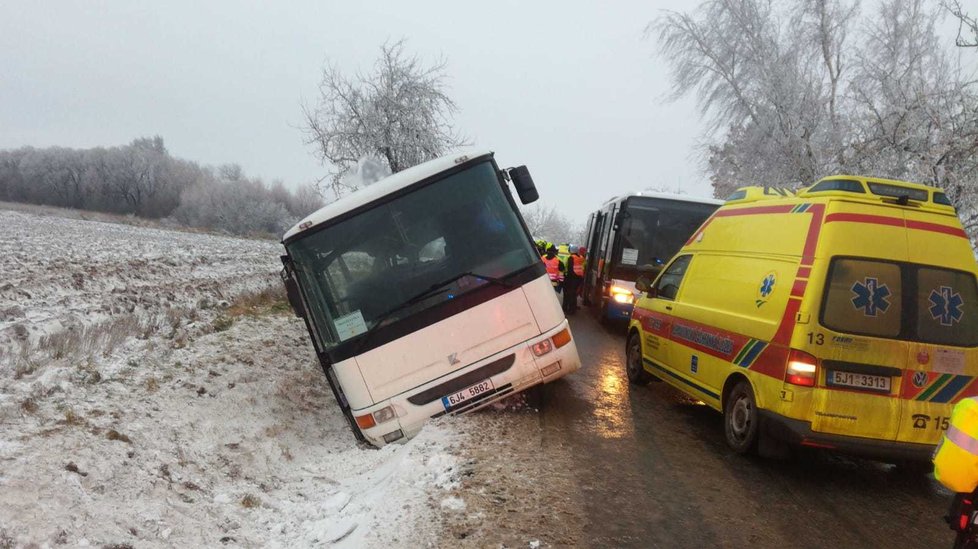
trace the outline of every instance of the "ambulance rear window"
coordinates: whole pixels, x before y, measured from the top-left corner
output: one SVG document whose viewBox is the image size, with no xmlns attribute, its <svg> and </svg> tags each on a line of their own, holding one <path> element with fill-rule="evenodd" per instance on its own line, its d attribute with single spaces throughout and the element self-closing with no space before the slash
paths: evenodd
<svg viewBox="0 0 978 549">
<path fill-rule="evenodd" d="M 974 276 L 969 273 L 921 266 L 917 271 L 917 333 L 920 339 L 929 343 L 962 346 L 974 346 L 978 344 L 978 293 Z"/>
<path fill-rule="evenodd" d="M 869 260 L 846 258 L 837 258 L 832 261 L 822 311 L 822 324 L 833 330 L 848 333 L 892 338 L 899 336 L 901 331 L 902 297 L 901 271 L 898 264 Z"/>
<path fill-rule="evenodd" d="M 978 346 L 978 284 L 972 273 L 931 266 L 862 258 L 836 257 L 831 262 L 821 310 L 820 323 L 827 328 L 849 334 L 915 341 L 939 345 L 970 347 Z"/>
</svg>

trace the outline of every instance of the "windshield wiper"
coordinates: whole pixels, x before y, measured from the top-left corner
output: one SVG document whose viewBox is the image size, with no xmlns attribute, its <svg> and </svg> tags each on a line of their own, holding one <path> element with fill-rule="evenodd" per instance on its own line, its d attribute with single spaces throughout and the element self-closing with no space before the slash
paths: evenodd
<svg viewBox="0 0 978 549">
<path fill-rule="evenodd" d="M 363 335 L 357 347 L 356 353 L 360 352 L 373 333 L 383 326 L 388 319 L 396 313 L 416 304 L 421 301 L 428 298 L 439 294 L 449 292 L 447 286 L 467 276 L 482 280 L 506 288 L 512 288 L 514 285 L 502 279 L 477 274 L 470 271 L 466 271 L 446 280 L 432 285 L 396 306 L 390 309 L 379 316 L 372 327 L 367 330 Z"/>
</svg>

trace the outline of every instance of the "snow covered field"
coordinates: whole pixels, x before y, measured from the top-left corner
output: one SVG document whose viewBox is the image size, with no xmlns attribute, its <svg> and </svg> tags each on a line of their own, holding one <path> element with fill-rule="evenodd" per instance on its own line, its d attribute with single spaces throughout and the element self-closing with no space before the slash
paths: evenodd
<svg viewBox="0 0 978 549">
<path fill-rule="evenodd" d="M 0 546 L 190 547 L 195 546 L 289 547 L 334 545 L 340 547 L 399 547 L 437 545 L 446 516 L 466 510 L 460 494 L 463 434 L 470 417 L 430 425 L 412 441 L 378 450 L 358 447 L 334 403 L 300 321 L 262 300 L 278 289 L 278 243 L 75 220 L 0 210 Z"/>
</svg>

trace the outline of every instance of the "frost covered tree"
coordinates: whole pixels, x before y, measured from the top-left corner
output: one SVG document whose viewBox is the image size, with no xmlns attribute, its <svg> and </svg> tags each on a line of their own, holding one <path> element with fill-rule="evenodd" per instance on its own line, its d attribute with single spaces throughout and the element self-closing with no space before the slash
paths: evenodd
<svg viewBox="0 0 978 549">
<path fill-rule="evenodd" d="M 958 20 L 959 24 L 956 40 L 956 45 L 960 47 L 978 47 L 978 20 L 963 7 L 960 0 L 942 0 L 941 5 L 954 17 Z"/>
<path fill-rule="evenodd" d="M 673 97 L 694 95 L 707 121 L 706 167 L 718 198 L 743 185 L 801 186 L 827 175 L 846 172 L 904 179 L 944 187 L 957 207 L 970 234 L 978 234 L 978 165 L 978 90 L 938 37 L 937 27 L 942 7 L 924 0 L 880 0 L 863 16 L 853 0 L 706 0 L 690 13 L 668 12 L 649 26 L 673 72 Z"/>
<path fill-rule="evenodd" d="M 150 218 L 172 218 L 187 225 L 242 234 L 254 233 L 275 234 L 323 205 L 323 199 L 313 184 L 302 185 L 291 191 L 280 181 L 269 187 L 259 180 L 248 178 L 240 166 L 230 165 L 214 169 L 170 156 L 160 137 L 137 139 L 125 146 L 82 150 L 57 147 L 38 149 L 28 147 L 0 152 L 0 199 L 122 214 L 132 214 Z"/>
<path fill-rule="evenodd" d="M 181 195 L 180 205 L 174 212 L 174 217 L 184 225 L 216 229 L 233 234 L 279 234 L 296 221 L 298 216 L 291 216 L 284 203 L 270 199 L 273 195 L 261 180 L 247 178 L 239 165 L 225 165 L 218 168 L 216 176 L 205 178 L 185 190 Z"/>
<path fill-rule="evenodd" d="M 440 156 L 451 149 L 463 145 L 464 141 L 452 126 L 451 118 L 458 108 L 446 92 L 446 62 L 442 60 L 428 66 L 417 57 L 405 52 L 404 39 L 381 46 L 381 54 L 370 73 L 347 76 L 331 64 L 323 68 L 318 99 L 314 107 L 304 106 L 307 143 L 315 146 L 317 155 L 323 163 L 332 166 L 328 185 L 337 196 L 371 182 L 371 176 L 364 177 L 378 164 L 390 174 Z"/>
<path fill-rule="evenodd" d="M 544 238 L 554 243 L 582 244 L 582 229 L 574 225 L 571 219 L 558 211 L 556 207 L 543 204 L 533 204 L 535 205 L 523 208 L 522 213 L 530 233 L 536 238 Z"/>
<path fill-rule="evenodd" d="M 840 80 L 848 60 L 845 54 L 850 23 L 855 12 L 854 4 L 830 0 L 794 0 L 790 6 L 768 0 L 706 0 L 690 13 L 668 12 L 648 27 L 646 32 L 658 39 L 661 53 L 669 60 L 673 75 L 672 98 L 694 94 L 708 122 L 707 135 L 725 135 L 709 148 L 709 166 L 716 196 L 722 196 L 742 184 L 780 184 L 800 180 L 810 180 L 832 160 L 818 153 L 838 137 L 838 133 Z"/>
</svg>

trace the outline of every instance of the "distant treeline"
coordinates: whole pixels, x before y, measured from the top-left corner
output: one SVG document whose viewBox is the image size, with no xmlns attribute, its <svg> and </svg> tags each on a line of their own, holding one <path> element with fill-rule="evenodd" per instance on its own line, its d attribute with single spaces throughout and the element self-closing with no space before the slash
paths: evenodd
<svg viewBox="0 0 978 549">
<path fill-rule="evenodd" d="M 0 152 L 0 200 L 49 205 L 158 219 L 168 219 L 187 226 L 213 229 L 234 234 L 280 234 L 295 222 L 324 204 L 319 192 L 311 185 L 304 185 L 291 192 L 280 180 L 268 185 L 258 179 L 246 177 L 239 165 L 229 165 L 213 168 L 170 156 L 161 137 L 135 139 L 130 145 L 109 148 L 75 149 L 55 147 L 40 149 L 28 147 Z"/>
</svg>

